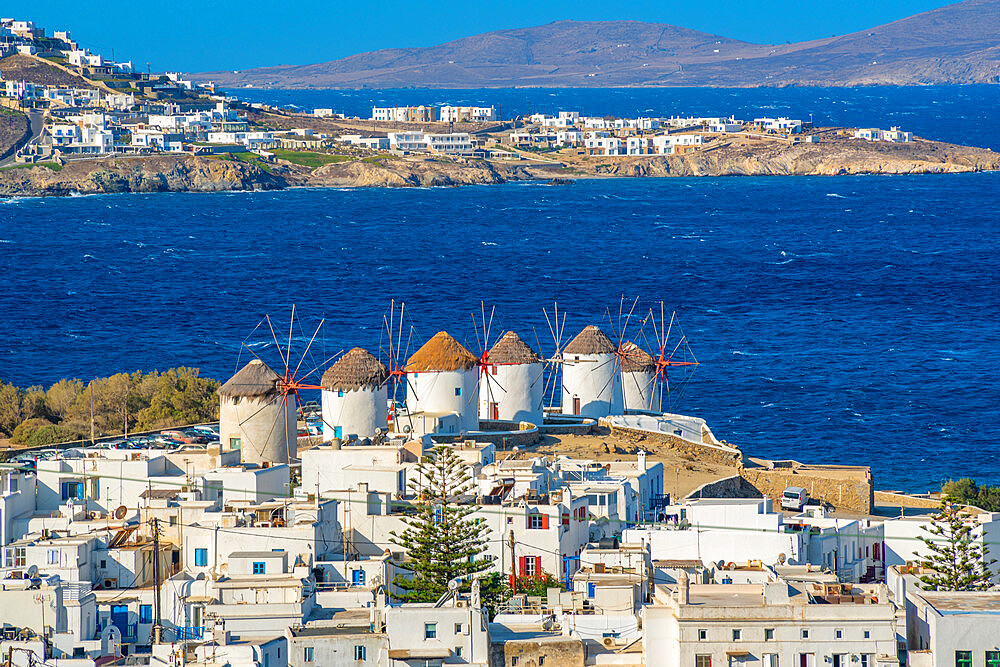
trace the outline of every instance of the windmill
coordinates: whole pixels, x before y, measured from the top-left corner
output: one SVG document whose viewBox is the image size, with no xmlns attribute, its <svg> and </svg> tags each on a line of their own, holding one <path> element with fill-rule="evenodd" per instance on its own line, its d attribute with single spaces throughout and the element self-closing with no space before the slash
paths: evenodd
<svg viewBox="0 0 1000 667">
<path fill-rule="evenodd" d="M 668 322 L 665 315 L 665 306 L 662 300 L 659 304 L 659 322 L 657 322 L 655 311 L 651 308 L 645 320 L 651 322 L 654 334 L 654 344 L 650 346 L 647 338 L 647 346 L 652 347 L 655 367 L 654 376 L 655 394 L 659 397 L 657 409 L 662 412 L 664 396 L 666 397 L 667 410 L 672 410 L 677 402 L 682 396 L 693 375 L 696 368 L 699 364 L 690 347 L 687 336 L 683 332 L 676 318 L 676 312 L 672 311 Z M 670 380 L 668 373 L 674 374 L 676 379 Z"/>
<path fill-rule="evenodd" d="M 220 400 L 220 439 L 224 446 L 240 450 L 242 462 L 262 465 L 274 463 L 289 463 L 297 454 L 298 432 L 296 418 L 302 403 L 301 391 L 320 390 L 322 386 L 308 382 L 320 369 L 338 356 L 339 352 L 307 369 L 302 367 L 308 357 L 311 363 L 316 359 L 312 352 L 313 346 L 326 320 L 321 319 L 301 354 L 296 351 L 297 361 L 293 356 L 293 343 L 295 339 L 295 308 L 293 304 L 290 318 L 286 344 L 280 343 L 270 316 L 266 315 L 242 343 L 237 359 L 237 371 L 219 390 Z M 266 322 L 271 340 L 248 342 Z M 277 351 L 279 359 L 265 360 L 255 349 Z M 252 358 L 240 368 L 245 350 Z"/>
<path fill-rule="evenodd" d="M 479 419 L 513 421 L 524 421 L 541 425 L 543 417 L 543 362 L 533 349 L 514 331 L 505 331 L 496 337 L 492 336 L 495 308 L 491 308 L 488 319 L 485 310 L 485 304 L 481 302 L 480 321 L 472 314 L 479 354 Z"/>
</svg>

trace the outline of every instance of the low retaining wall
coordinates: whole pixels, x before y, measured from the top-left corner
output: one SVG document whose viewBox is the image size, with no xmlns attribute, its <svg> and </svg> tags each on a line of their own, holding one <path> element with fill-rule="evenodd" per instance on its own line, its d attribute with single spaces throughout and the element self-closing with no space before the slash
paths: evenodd
<svg viewBox="0 0 1000 667">
<path fill-rule="evenodd" d="M 791 464 L 783 467 L 741 467 L 739 476 L 777 504 L 785 488 L 795 486 L 804 488 L 810 497 L 830 504 L 839 509 L 870 515 L 874 505 L 874 488 L 870 468 L 843 466 L 809 466 L 792 462 L 779 462 Z"/>
<path fill-rule="evenodd" d="M 937 509 L 940 505 L 940 499 L 922 497 L 888 491 L 874 491 L 874 501 L 876 505 L 883 505 L 918 508 L 932 508 Z"/>
<path fill-rule="evenodd" d="M 710 461 L 729 466 L 742 466 L 742 453 L 735 448 L 707 443 L 696 443 L 670 434 L 642 429 L 634 429 L 616 425 L 609 420 L 601 419 L 599 422 L 602 427 L 608 428 L 611 434 L 632 443 L 651 442 L 658 446 L 667 448 L 697 460 Z"/>
<path fill-rule="evenodd" d="M 762 494 L 759 490 L 738 474 L 703 484 L 688 494 L 684 499 L 715 498 L 760 498 Z"/>
</svg>

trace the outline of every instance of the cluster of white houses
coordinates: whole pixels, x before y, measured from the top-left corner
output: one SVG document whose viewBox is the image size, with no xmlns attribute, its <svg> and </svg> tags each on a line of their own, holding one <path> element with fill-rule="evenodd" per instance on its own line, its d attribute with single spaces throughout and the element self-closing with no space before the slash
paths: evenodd
<svg viewBox="0 0 1000 667">
<path fill-rule="evenodd" d="M 371 353 L 355 347 L 321 376 L 324 442 L 298 451 L 295 410 L 288 411 L 281 377 L 260 360 L 250 361 L 220 388 L 220 443 L 182 448 L 133 450 L 70 448 L 27 467 L 7 463 L 0 473 L 0 651 L 12 666 L 96 667 L 107 663 L 249 667 L 312 667 L 316 664 L 533 666 L 634 665 L 802 667 L 994 666 L 1000 629 L 1000 593 L 942 593 L 923 590 L 910 562 L 927 552 L 919 537 L 928 517 L 833 516 L 817 504 L 796 513 L 777 512 L 767 498 L 671 498 L 663 492 L 669 471 L 642 452 L 611 462 L 544 456 L 498 457 L 496 445 L 536 428 L 586 429 L 595 417 L 722 448 L 702 419 L 658 413 L 658 400 L 640 389 L 651 384 L 651 361 L 630 346 L 626 363 L 615 363 L 616 347 L 598 327 L 588 326 L 561 351 L 561 408 L 544 409 L 542 358 L 514 333 L 506 333 L 480 358 L 441 331 L 392 372 Z M 451 446 L 473 483 L 468 493 L 456 499 L 488 527 L 487 553 L 500 573 L 530 578 L 551 575 L 561 583 L 539 595 L 516 594 L 499 609 L 487 610 L 477 581 L 428 605 L 393 602 L 395 577 L 408 576 L 406 547 L 394 539 L 419 497 L 417 465 L 431 446 Z M 1000 539 L 1000 514 L 970 512 L 971 538 L 989 545 Z M 405 404 L 389 402 L 388 382 L 405 373 Z"/>
<path fill-rule="evenodd" d="M 421 106 L 373 107 L 370 120 L 385 122 L 490 122 L 498 120 L 498 114 L 495 107 L 459 106 L 444 105 L 439 107 L 419 105 Z"/>
</svg>

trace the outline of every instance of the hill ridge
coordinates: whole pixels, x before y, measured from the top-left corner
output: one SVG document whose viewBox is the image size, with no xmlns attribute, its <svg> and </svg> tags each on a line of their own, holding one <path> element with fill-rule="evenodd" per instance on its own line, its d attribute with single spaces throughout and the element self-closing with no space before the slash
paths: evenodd
<svg viewBox="0 0 1000 667">
<path fill-rule="evenodd" d="M 633 20 L 605 21 L 558 20 L 539 26 L 498 30 L 451 40 L 434 46 L 381 49 L 322 63 L 255 68 L 234 72 L 207 72 L 191 76 L 199 80 L 212 80 L 223 86 L 301 88 L 422 87 L 436 88 L 690 86 L 828 86 L 882 84 L 1000 83 L 1000 0 L 966 0 L 854 33 L 781 45 L 753 43 L 673 25 Z"/>
</svg>

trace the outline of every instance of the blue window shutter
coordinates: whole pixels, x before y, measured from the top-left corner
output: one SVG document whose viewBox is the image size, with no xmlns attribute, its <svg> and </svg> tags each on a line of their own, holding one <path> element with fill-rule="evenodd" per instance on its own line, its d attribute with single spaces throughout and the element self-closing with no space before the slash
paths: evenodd
<svg viewBox="0 0 1000 667">
<path fill-rule="evenodd" d="M 592 582 L 587 582 L 587 595 L 590 599 L 594 598 L 596 590 L 596 585 Z"/>
<path fill-rule="evenodd" d="M 207 548 L 195 548 L 195 565 L 200 567 L 207 566 Z"/>
</svg>

